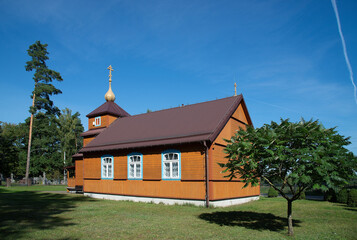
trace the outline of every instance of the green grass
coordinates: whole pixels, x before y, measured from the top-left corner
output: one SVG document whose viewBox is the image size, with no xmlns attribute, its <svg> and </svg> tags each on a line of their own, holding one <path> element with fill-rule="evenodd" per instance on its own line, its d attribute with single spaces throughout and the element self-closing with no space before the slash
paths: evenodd
<svg viewBox="0 0 357 240">
<path fill-rule="evenodd" d="M 65 185 L 39 185 L 25 186 L 24 186 L 15 185 L 8 188 L 5 186 L 0 186 L 0 189 L 5 189 L 13 191 L 66 191 L 67 186 Z"/>
<path fill-rule="evenodd" d="M 0 187 L 0 239 L 116 239 L 287 239 L 286 212 L 286 201 L 282 198 L 270 199 L 266 198 L 246 204 L 225 208 L 208 208 L 189 206 L 171 206 L 121 201 L 98 200 L 84 197 L 80 195 L 58 194 L 30 191 L 24 191 L 17 188 L 8 188 Z M 293 210 L 295 237 L 292 239 L 356 239 L 357 233 L 357 208 L 348 208 L 342 205 L 326 202 L 300 200 L 293 203 Z"/>
</svg>

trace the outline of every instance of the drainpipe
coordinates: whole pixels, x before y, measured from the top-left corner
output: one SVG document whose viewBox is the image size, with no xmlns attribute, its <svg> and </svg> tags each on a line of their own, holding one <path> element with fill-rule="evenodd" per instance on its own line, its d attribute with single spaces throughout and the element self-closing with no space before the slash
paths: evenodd
<svg viewBox="0 0 357 240">
<path fill-rule="evenodd" d="M 208 159 L 208 148 L 207 143 L 205 140 L 203 143 L 205 147 L 205 181 L 206 191 L 205 200 L 205 204 L 208 209 L 209 206 L 209 176 Z"/>
</svg>

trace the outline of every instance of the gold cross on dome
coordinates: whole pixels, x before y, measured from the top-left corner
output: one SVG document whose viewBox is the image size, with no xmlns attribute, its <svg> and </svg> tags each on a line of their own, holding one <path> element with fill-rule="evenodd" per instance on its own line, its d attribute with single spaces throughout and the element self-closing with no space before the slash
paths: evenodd
<svg viewBox="0 0 357 240">
<path fill-rule="evenodd" d="M 234 96 L 237 96 L 237 88 L 236 90 L 237 84 L 235 83 L 234 82 L 235 92 Z"/>
<path fill-rule="evenodd" d="M 111 65 L 107 68 L 109 71 L 109 79 L 110 83 L 112 80 L 111 79 L 112 75 L 111 72 L 114 71 L 114 70 Z"/>
</svg>

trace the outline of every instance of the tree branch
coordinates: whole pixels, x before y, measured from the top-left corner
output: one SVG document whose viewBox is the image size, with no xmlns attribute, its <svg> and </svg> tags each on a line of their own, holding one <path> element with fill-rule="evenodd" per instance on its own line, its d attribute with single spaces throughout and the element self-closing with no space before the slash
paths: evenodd
<svg viewBox="0 0 357 240">
<path fill-rule="evenodd" d="M 275 186 L 274 185 L 271 181 L 264 176 L 261 177 L 263 177 L 265 181 L 267 181 L 271 187 L 272 187 L 277 191 L 286 199 L 288 199 L 284 192 L 279 189 Z"/>
</svg>

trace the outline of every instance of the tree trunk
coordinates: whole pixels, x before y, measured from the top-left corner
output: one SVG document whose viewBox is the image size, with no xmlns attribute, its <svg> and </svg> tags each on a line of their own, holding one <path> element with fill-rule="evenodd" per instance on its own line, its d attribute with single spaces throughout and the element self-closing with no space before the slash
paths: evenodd
<svg viewBox="0 0 357 240">
<path fill-rule="evenodd" d="M 77 141 L 77 135 L 75 133 L 75 140 L 76 152 L 77 154 L 78 149 L 77 151 L 78 147 L 77 144 L 78 146 Z"/>
<path fill-rule="evenodd" d="M 66 184 L 66 167 L 65 169 L 66 163 L 66 152 L 64 152 L 64 162 L 63 175 L 64 173 L 63 177 L 64 183 L 62 184 Z"/>
<path fill-rule="evenodd" d="M 288 200 L 288 209 L 287 213 L 288 221 L 288 234 L 289 236 L 293 236 L 294 235 L 293 228 L 292 210 L 292 201 L 290 200 Z"/>
<path fill-rule="evenodd" d="M 30 159 L 31 146 L 32 136 L 32 130 L 33 120 L 34 116 L 32 112 L 31 115 L 30 121 L 29 134 L 29 140 L 28 145 L 27 160 L 26 169 L 26 173 L 25 177 L 27 185 L 29 185 L 29 180 L 28 182 L 29 175 Z M 32 107 L 34 107 L 35 99 L 35 94 L 33 94 L 33 98 Z"/>
<path fill-rule="evenodd" d="M 11 179 L 10 178 L 6 178 L 6 185 L 7 187 L 11 187 Z"/>
</svg>

